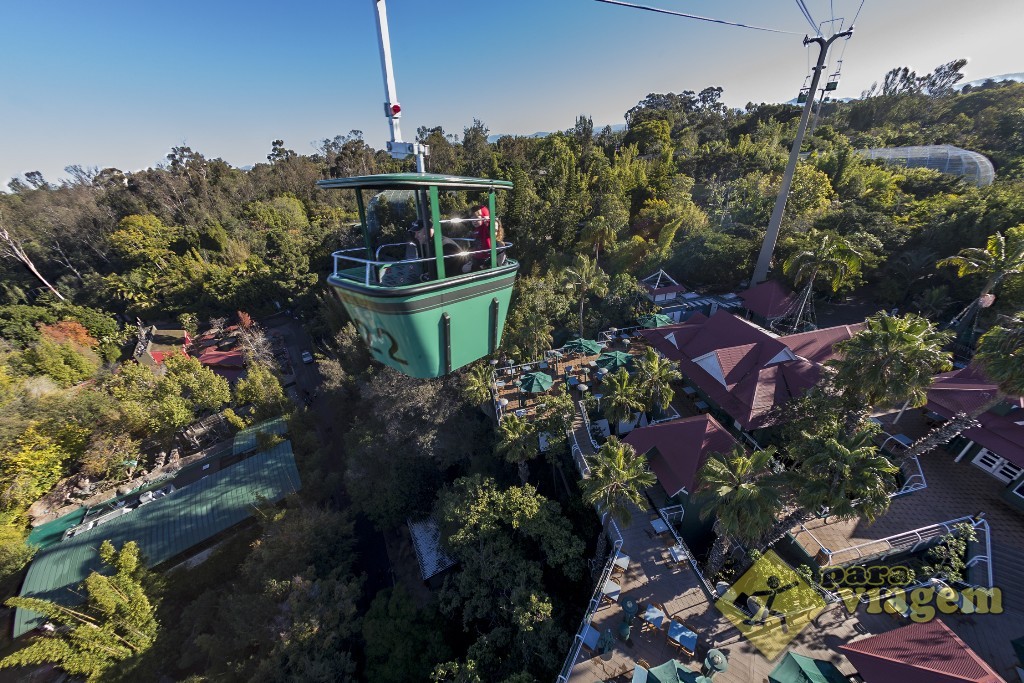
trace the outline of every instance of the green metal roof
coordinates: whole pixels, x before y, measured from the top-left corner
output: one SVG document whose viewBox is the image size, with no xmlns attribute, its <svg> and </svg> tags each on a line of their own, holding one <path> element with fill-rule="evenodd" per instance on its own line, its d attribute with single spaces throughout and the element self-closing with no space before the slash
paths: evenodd
<svg viewBox="0 0 1024 683">
<path fill-rule="evenodd" d="M 512 181 L 446 175 L 417 173 L 397 173 L 319 180 L 316 186 L 327 189 L 350 188 L 387 189 L 410 188 L 421 188 L 433 185 L 446 189 L 511 189 L 513 185 Z"/>
<path fill-rule="evenodd" d="M 262 422 L 244 429 L 240 431 L 235 435 L 233 443 L 233 454 L 238 454 L 254 450 L 257 446 L 257 434 L 261 433 L 268 434 L 282 435 L 288 432 L 288 425 L 286 420 L 282 415 Z"/>
<path fill-rule="evenodd" d="M 98 549 L 103 540 L 110 540 L 117 548 L 131 540 L 137 541 L 148 567 L 158 565 L 247 518 L 259 500 L 274 502 L 299 489 L 301 485 L 290 443 L 286 441 L 174 492 L 40 552 L 31 563 L 20 594 L 25 597 L 39 597 L 70 605 L 81 603 L 83 598 L 73 591 L 92 571 L 100 568 Z M 15 613 L 13 636 L 18 637 L 39 625 L 42 617 L 35 612 L 19 609 Z"/>
</svg>

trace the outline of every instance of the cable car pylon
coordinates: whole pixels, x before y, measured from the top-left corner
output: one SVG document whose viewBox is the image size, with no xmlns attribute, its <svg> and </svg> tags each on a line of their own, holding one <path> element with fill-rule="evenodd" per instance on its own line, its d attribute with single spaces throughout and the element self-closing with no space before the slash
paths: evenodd
<svg viewBox="0 0 1024 683">
<path fill-rule="evenodd" d="M 805 103 L 775 206 L 750 283 L 751 287 L 766 280 L 792 182 L 804 135 L 806 131 L 815 97 L 810 96 Z M 805 46 L 815 42 L 819 47 L 819 55 L 812 73 L 812 80 L 808 91 L 813 94 L 817 91 L 818 84 L 825 67 L 828 51 L 834 41 L 840 38 L 848 38 L 852 36 L 854 28 L 851 24 L 850 29 L 833 35 L 828 39 L 818 36 L 814 38 L 804 37 L 803 42 Z"/>
</svg>

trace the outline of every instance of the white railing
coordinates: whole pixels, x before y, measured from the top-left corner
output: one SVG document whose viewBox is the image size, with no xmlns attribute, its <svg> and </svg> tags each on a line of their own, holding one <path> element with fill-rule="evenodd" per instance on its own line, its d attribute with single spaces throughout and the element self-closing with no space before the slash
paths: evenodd
<svg viewBox="0 0 1024 683">
<path fill-rule="evenodd" d="M 436 264 L 437 259 L 433 256 L 421 258 L 409 258 L 390 260 L 380 260 L 378 248 L 377 259 L 366 259 L 355 255 L 359 254 L 366 255 L 366 249 L 361 247 L 336 251 L 332 253 L 333 267 L 333 277 L 361 282 L 366 286 L 379 285 L 379 268 L 411 265 L 429 268 L 429 264 Z M 443 255 L 441 260 L 445 263 L 446 279 L 462 276 L 461 265 L 457 267 L 451 264 L 461 264 L 472 256 L 490 256 L 491 248 L 468 251 L 462 251 L 456 254 Z M 341 261 L 357 264 L 363 264 L 363 278 L 355 277 L 353 273 L 338 266 Z M 496 254 L 503 255 L 514 244 L 507 242 L 500 242 L 495 248 Z M 487 269 L 491 269 L 490 258 L 487 259 Z M 404 246 L 403 244 L 381 245 L 383 246 Z M 505 264 L 499 263 L 496 267 L 501 267 Z"/>
<path fill-rule="evenodd" d="M 845 565 L 858 560 L 875 559 L 897 553 L 912 553 L 931 543 L 938 537 L 952 533 L 956 524 L 969 522 L 976 530 L 981 529 L 985 537 L 985 552 L 971 557 L 967 562 L 968 567 L 983 562 L 987 562 L 990 587 L 992 583 L 991 568 L 991 547 L 987 521 L 965 516 L 944 522 L 937 523 L 884 538 L 866 542 L 835 551 L 829 550 L 801 523 L 801 531 L 809 536 L 820 549 L 820 554 L 826 562 L 817 562 L 821 566 Z M 839 559 L 849 555 L 853 555 L 848 559 Z"/>
<path fill-rule="evenodd" d="M 611 330 L 598 332 L 598 341 L 610 344 L 619 339 L 623 333 L 628 333 L 630 338 L 635 337 L 635 332 L 644 328 L 640 325 L 623 328 L 616 328 L 614 334 Z"/>
<path fill-rule="evenodd" d="M 692 569 L 705 590 L 712 601 L 718 596 L 709 580 L 704 576 L 692 552 L 688 546 L 678 533 L 668 517 L 666 511 L 673 508 L 668 508 L 658 508 L 657 511 L 659 516 L 668 528 L 676 543 L 676 547 L 683 552 Z"/>
<path fill-rule="evenodd" d="M 675 408 L 669 403 L 668 410 L 668 414 L 664 417 L 649 422 L 650 425 L 658 424 L 681 418 L 681 416 Z"/>
<path fill-rule="evenodd" d="M 903 460 L 900 465 L 900 469 L 904 475 L 904 482 L 900 489 L 890 495 L 890 499 L 909 493 L 927 488 L 927 482 L 919 461 L 917 456 L 912 456 Z"/>
<path fill-rule="evenodd" d="M 599 451 L 600 447 L 594 439 L 591 430 L 591 425 L 585 403 L 581 399 L 578 404 L 581 414 L 584 428 L 591 445 L 594 451 L 595 452 Z"/>
<path fill-rule="evenodd" d="M 592 596 L 573 641 L 572 645 L 557 679 L 558 683 L 566 683 L 582 648 L 584 635 L 600 605 L 604 584 L 610 577 L 614 567 L 615 560 L 619 557 L 623 542 L 622 534 L 616 522 L 606 512 L 601 518 L 602 524 L 606 526 L 612 545 L 612 549 L 597 580 Z"/>
</svg>

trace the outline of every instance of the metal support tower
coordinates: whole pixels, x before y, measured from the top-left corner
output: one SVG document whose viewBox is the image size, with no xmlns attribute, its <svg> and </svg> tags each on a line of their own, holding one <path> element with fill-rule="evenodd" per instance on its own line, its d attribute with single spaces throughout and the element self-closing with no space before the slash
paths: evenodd
<svg viewBox="0 0 1024 683">
<path fill-rule="evenodd" d="M 816 65 L 813 69 L 812 81 L 809 90 L 812 96 L 808 97 L 803 109 L 795 138 L 774 209 L 750 284 L 751 287 L 766 280 L 770 264 L 795 171 L 803 139 L 805 134 L 821 75 L 825 67 L 827 53 L 833 42 L 839 38 L 849 38 L 853 33 L 853 27 L 847 30 L 836 34 L 827 39 L 819 36 L 812 39 L 805 36 L 803 40 L 804 46 L 815 42 L 819 47 L 819 53 Z"/>
</svg>

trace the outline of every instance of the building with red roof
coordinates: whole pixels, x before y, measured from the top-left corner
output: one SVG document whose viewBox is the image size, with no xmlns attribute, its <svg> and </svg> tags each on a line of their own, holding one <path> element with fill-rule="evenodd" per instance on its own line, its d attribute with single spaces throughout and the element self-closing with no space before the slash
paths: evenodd
<svg viewBox="0 0 1024 683">
<path fill-rule="evenodd" d="M 796 294 L 786 286 L 774 280 L 767 280 L 744 291 L 739 294 L 751 319 L 761 325 L 768 326 L 785 315 L 790 309 L 796 300 Z"/>
<path fill-rule="evenodd" d="M 834 355 L 832 345 L 855 334 L 857 326 L 845 326 L 785 337 L 776 337 L 759 327 L 727 312 L 721 310 L 709 317 L 697 313 L 682 324 L 640 331 L 647 342 L 669 360 L 678 362 L 681 373 L 713 407 L 713 412 L 720 421 L 748 432 L 772 426 L 778 421 L 776 407 L 802 395 L 817 383 L 821 374 L 821 363 Z M 797 350 L 810 354 L 811 358 L 804 357 Z"/>
<path fill-rule="evenodd" d="M 839 650 L 850 660 L 866 683 L 1006 683 L 1003 679 L 946 625 L 939 618 L 925 623 L 913 623 L 897 629 L 840 646 Z"/>
<path fill-rule="evenodd" d="M 647 426 L 631 431 L 623 440 L 641 454 L 647 454 L 652 469 L 667 494 L 671 497 L 693 492 L 696 486 L 697 473 L 709 454 L 714 452 L 728 453 L 737 442 L 733 436 L 711 415 L 699 415 L 693 417 Z"/>
<path fill-rule="evenodd" d="M 1024 509 L 1024 398 L 1013 397 L 1005 400 L 980 415 L 978 419 L 979 425 L 964 431 L 952 445 L 957 453 L 957 461 L 966 461 L 987 472 L 1007 487 L 1001 498 L 1018 508 Z M 928 391 L 928 402 L 925 409 L 942 418 L 948 419 L 959 413 L 973 414 L 999 396 L 998 387 L 975 366 L 969 367 L 938 375 Z"/>
</svg>

